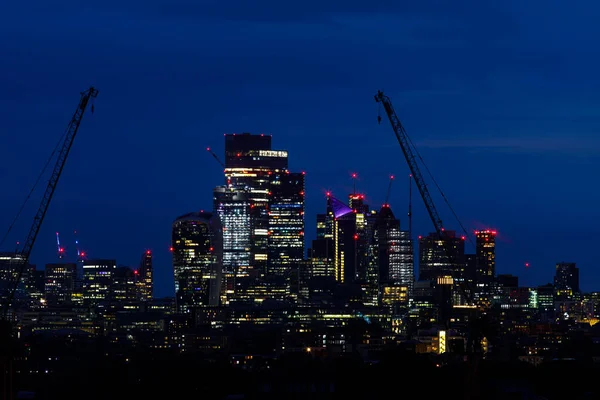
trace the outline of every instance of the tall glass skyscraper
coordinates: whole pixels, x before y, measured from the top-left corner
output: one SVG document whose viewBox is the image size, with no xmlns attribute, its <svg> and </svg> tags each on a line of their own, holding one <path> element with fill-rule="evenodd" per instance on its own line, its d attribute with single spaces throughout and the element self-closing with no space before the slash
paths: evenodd
<svg viewBox="0 0 600 400">
<path fill-rule="evenodd" d="M 219 300 L 222 268 L 221 263 L 222 256 L 221 229 L 219 218 L 213 217 L 212 213 L 200 211 L 187 214 L 176 219 L 172 226 L 172 251 L 177 308 L 179 312 L 190 312 L 192 308 L 202 306 L 219 306 Z"/>
<path fill-rule="evenodd" d="M 378 258 L 381 283 L 388 283 L 394 285 L 407 286 L 409 297 L 412 296 L 414 284 L 414 264 L 413 247 L 409 232 L 400 229 L 400 222 L 394 215 L 389 205 L 384 205 L 381 209 L 378 216 L 374 233 L 376 238 L 375 242 L 378 247 Z"/>
<path fill-rule="evenodd" d="M 223 259 L 222 264 L 221 303 L 227 305 L 229 301 L 249 279 L 252 265 L 251 260 L 251 243 L 250 196 L 249 191 L 226 186 L 221 186 L 214 189 L 213 196 L 215 214 L 220 220 L 222 231 Z"/>
<path fill-rule="evenodd" d="M 224 294 L 228 300 L 240 300 L 261 301 L 268 297 L 283 299 L 290 294 L 291 279 L 290 275 L 296 264 L 304 258 L 304 175 L 288 172 L 288 151 L 272 150 L 270 135 L 243 134 L 225 134 L 225 185 L 216 188 L 214 192 L 214 211 L 219 216 L 223 229 L 224 277 L 226 281 L 226 290 Z"/>
<path fill-rule="evenodd" d="M 285 289 L 285 295 L 294 295 L 298 294 L 299 269 L 304 257 L 304 231 L 305 227 L 304 220 L 304 173 L 286 173 L 274 173 L 270 175 L 269 207 L 268 218 L 269 223 L 268 240 L 268 256 L 267 277 L 275 278 L 271 285 L 276 293 L 283 293 L 281 289 Z M 277 279 L 284 284 L 283 288 L 277 288 Z"/>
</svg>

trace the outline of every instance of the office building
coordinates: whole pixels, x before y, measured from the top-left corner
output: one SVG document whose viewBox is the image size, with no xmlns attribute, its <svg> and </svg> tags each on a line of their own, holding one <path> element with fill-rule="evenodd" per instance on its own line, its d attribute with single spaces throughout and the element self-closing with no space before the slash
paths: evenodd
<svg viewBox="0 0 600 400">
<path fill-rule="evenodd" d="M 48 307 L 59 306 L 69 304 L 70 305 L 75 288 L 75 284 L 77 276 L 77 265 L 74 263 L 54 263 L 45 265 L 45 276 L 44 297 Z"/>
<path fill-rule="evenodd" d="M 112 299 L 111 290 L 113 285 L 116 268 L 116 260 L 100 259 L 95 260 L 86 260 L 83 264 L 83 282 L 82 286 L 83 294 L 83 304 L 89 307 L 94 307 L 101 303 Z"/>
<path fill-rule="evenodd" d="M 140 300 L 139 292 L 139 288 L 137 284 L 137 276 L 138 271 L 125 266 L 118 266 L 114 271 L 112 282 L 110 299 L 115 303 L 134 302 Z"/>
<path fill-rule="evenodd" d="M 455 231 L 446 230 L 442 232 L 441 236 L 436 233 L 431 233 L 427 236 L 419 236 L 419 280 L 428 280 L 436 283 L 438 277 L 455 276 L 456 272 L 464 268 L 465 259 L 464 254 L 464 237 L 457 236 Z"/>
<path fill-rule="evenodd" d="M 271 135 L 225 134 L 225 185 L 215 189 L 214 208 L 224 229 L 224 297 L 227 303 L 234 301 L 260 302 L 266 298 L 284 299 L 292 294 L 292 286 L 298 286 L 298 266 L 304 255 L 304 175 L 288 171 L 288 152 L 271 148 Z"/>
<path fill-rule="evenodd" d="M 269 223 L 268 229 L 268 258 L 267 277 L 276 277 L 283 278 L 284 285 L 293 293 L 298 291 L 293 289 L 298 279 L 299 267 L 304 258 L 304 177 L 304 173 L 286 173 L 271 173 L 270 178 L 269 205 L 268 219 Z"/>
<path fill-rule="evenodd" d="M 142 255 L 139 268 L 134 272 L 136 280 L 136 285 L 138 294 L 138 298 L 143 301 L 151 301 L 153 298 L 153 258 L 151 250 L 146 250 Z"/>
<path fill-rule="evenodd" d="M 222 262 L 221 303 L 227 305 L 235 293 L 240 293 L 243 287 L 247 287 L 253 270 L 253 265 L 251 261 L 251 230 L 250 208 L 251 204 L 249 191 L 225 186 L 219 186 L 214 189 L 213 200 L 214 213 L 218 216 L 222 229 L 222 245 L 223 249 Z M 268 231 L 264 230 L 265 237 Z"/>
<path fill-rule="evenodd" d="M 577 268 L 576 263 L 568 262 L 561 262 L 556 264 L 556 270 L 554 278 L 554 283 L 555 299 L 559 301 L 566 300 L 572 300 L 575 294 L 580 291 L 579 284 L 579 268 Z"/>
<path fill-rule="evenodd" d="M 24 260 L 20 253 L 8 252 L 2 252 L 0 255 L 0 297 L 4 305 L 11 291 L 15 288 L 13 299 L 15 304 L 19 303 L 28 302 L 28 289 L 30 280 L 32 274 L 36 267 L 32 265 L 23 266 Z M 21 275 L 21 279 L 17 281 L 20 269 L 22 269 Z"/>
<path fill-rule="evenodd" d="M 476 277 L 477 283 L 483 283 L 488 284 L 492 282 L 496 274 L 495 244 L 495 240 L 497 233 L 495 230 L 486 229 L 486 230 L 475 231 L 476 241 L 476 254 L 477 258 Z"/>
<path fill-rule="evenodd" d="M 249 239 L 250 247 L 250 268 L 255 271 L 249 271 L 250 275 L 258 275 L 261 279 L 266 276 L 268 261 L 269 197 L 271 174 L 278 173 L 286 173 L 288 166 L 288 155 L 287 151 L 272 150 L 271 143 L 272 135 L 255 135 L 248 133 L 225 135 L 225 172 L 226 186 L 232 190 L 246 192 L 249 201 L 250 227 Z"/>
<path fill-rule="evenodd" d="M 172 225 L 172 252 L 177 308 L 179 312 L 188 312 L 195 307 L 219 305 L 221 281 L 222 263 L 221 225 L 218 218 L 209 212 L 200 211 L 186 214 L 176 219 Z"/>
<path fill-rule="evenodd" d="M 384 284 L 392 286 L 407 286 L 408 296 L 412 296 L 414 281 L 414 264 L 413 247 L 409 232 L 400 229 L 400 222 L 394 215 L 389 205 L 384 205 L 379 212 L 376 221 L 376 225 L 374 231 L 374 243 L 377 247 L 377 262 L 379 270 L 380 284 Z"/>
<path fill-rule="evenodd" d="M 328 208 L 333 215 L 332 228 L 334 247 L 334 262 L 335 278 L 338 283 L 353 283 L 356 279 L 356 273 L 354 252 L 355 248 L 354 242 L 359 236 L 354 236 L 356 229 L 356 221 L 353 215 L 353 209 L 333 196 L 327 196 Z"/>
</svg>

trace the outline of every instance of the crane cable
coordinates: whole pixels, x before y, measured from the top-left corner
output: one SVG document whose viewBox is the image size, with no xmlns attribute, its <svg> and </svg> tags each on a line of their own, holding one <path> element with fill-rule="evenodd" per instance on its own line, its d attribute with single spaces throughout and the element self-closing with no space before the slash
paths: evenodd
<svg viewBox="0 0 600 400">
<path fill-rule="evenodd" d="M 458 223 L 471 244 L 475 247 L 475 244 L 472 239 L 465 227 L 460 220 L 457 214 L 451 205 L 449 201 L 439 185 L 433 176 L 424 160 L 416 147 L 408 135 L 405 135 L 410 145 L 413 149 L 418 158 L 425 169 L 429 177 L 436 187 L 439 192 Z"/>
<path fill-rule="evenodd" d="M 66 130 L 60 138 L 37 178 L 30 191 L 21 206 L 13 220 L 3 237 L 0 241 L 0 248 L 1 248 L 23 211 L 26 205 L 48 168 L 56 153 L 60 147 L 67 132 Z"/>
</svg>

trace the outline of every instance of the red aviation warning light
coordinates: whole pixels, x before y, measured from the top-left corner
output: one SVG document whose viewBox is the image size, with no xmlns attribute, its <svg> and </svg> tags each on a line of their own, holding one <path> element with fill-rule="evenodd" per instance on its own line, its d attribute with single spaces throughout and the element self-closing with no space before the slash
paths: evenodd
<svg viewBox="0 0 600 400">
<path fill-rule="evenodd" d="M 530 263 L 529 262 L 525 262 L 525 267 L 527 270 L 530 266 Z"/>
</svg>

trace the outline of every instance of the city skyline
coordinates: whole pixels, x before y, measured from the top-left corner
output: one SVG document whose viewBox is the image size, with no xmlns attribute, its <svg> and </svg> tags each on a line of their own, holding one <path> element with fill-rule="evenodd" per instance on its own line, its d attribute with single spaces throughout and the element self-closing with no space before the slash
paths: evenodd
<svg viewBox="0 0 600 400">
<path fill-rule="evenodd" d="M 173 297 L 175 284 L 173 280 L 172 240 L 167 249 L 160 249 L 157 251 L 151 247 L 147 247 L 138 252 L 137 257 L 141 254 L 151 253 L 154 258 L 157 254 L 159 260 L 164 259 L 166 254 L 168 254 L 168 265 L 161 265 L 157 270 L 154 292 L 156 297 Z M 77 259 L 77 250 L 79 243 L 77 231 L 67 235 L 67 239 L 71 239 L 71 243 L 66 243 L 62 241 L 60 247 L 60 254 L 57 254 L 56 240 L 52 242 L 54 253 L 50 260 L 42 263 L 36 263 L 34 257 L 31 264 L 37 264 L 39 268 L 49 264 L 64 262 L 75 262 Z M 334 197 L 339 195 L 328 189 L 323 195 L 323 207 L 314 214 L 310 215 L 305 215 L 305 222 L 307 229 L 305 240 L 305 250 L 310 249 L 312 241 L 317 238 L 317 214 L 324 213 L 326 209 L 326 203 L 329 196 Z M 519 279 L 520 286 L 539 286 L 552 282 L 556 265 L 565 262 L 573 262 L 579 266 L 578 261 L 568 260 L 557 260 L 552 266 L 552 278 L 546 282 L 528 282 L 523 280 L 531 277 L 529 275 L 500 270 L 497 274 L 509 274 L 517 276 Z M 419 281 L 421 272 L 419 260 L 419 240 L 426 235 L 413 230 L 414 250 L 415 263 L 414 265 L 415 281 Z M 90 261 L 97 260 L 114 259 L 117 265 L 128 266 L 134 270 L 138 270 L 138 264 L 123 262 L 118 258 L 113 256 L 96 256 L 85 248 L 86 257 Z M 353 193 L 364 193 L 356 185 L 359 175 L 357 172 L 348 174 L 351 181 L 351 187 L 348 193 L 340 195 L 341 199 L 336 199 L 336 201 L 348 201 Z M 475 253 L 475 239 L 477 232 L 482 231 L 481 229 L 473 231 L 472 244 L 460 229 L 455 229 L 459 238 L 462 234 L 462 239 L 465 243 L 465 253 Z M 401 222 L 401 229 L 407 229 L 407 217 L 397 212 L 397 216 Z M 414 208 L 414 203 L 422 204 L 422 200 L 419 195 L 414 193 L 417 189 L 413 189 L 412 200 Z M 496 228 L 490 228 L 494 231 L 490 231 L 483 227 L 483 232 L 492 232 L 499 240 L 502 245 L 502 237 Z M 368 202 L 368 196 L 364 196 L 366 205 L 378 210 L 379 204 Z M 214 213 L 213 209 L 207 207 L 200 210 L 190 211 L 193 213 L 198 211 L 205 212 Z M 276 140 L 273 149 L 282 150 L 287 153 L 291 152 L 287 149 L 282 149 L 276 146 Z M 221 157 L 217 154 L 218 162 L 225 159 L 226 155 L 224 153 Z M 524 265 L 526 271 L 530 266 L 530 262 L 526 261 Z M 395 210 L 394 202 L 390 200 L 390 209 Z M 427 233 L 435 235 L 433 226 Z M 175 217 L 171 223 L 175 223 L 179 217 Z M 410 175 L 406 175 L 407 182 L 409 182 Z M 394 183 L 399 179 L 394 175 Z M 585 280 L 582 290 L 589 291 L 585 289 Z M 426 213 L 424 206 L 422 212 Z M 35 205 L 35 199 L 31 202 Z M 383 200 L 380 204 L 386 204 Z M 439 200 L 436 204 L 440 206 Z M 590 291 L 596 290 L 593 287 Z M 225 179 L 225 174 L 221 177 Z M 306 174 L 303 170 L 302 174 Z M 427 217 L 427 213 L 423 215 Z M 428 222 L 428 218 L 424 219 Z"/>
<path fill-rule="evenodd" d="M 464 31 L 478 34 L 458 47 L 438 33 L 445 25 L 431 12 L 413 9 L 415 32 L 401 26 L 384 32 L 377 30 L 378 17 L 403 21 L 402 10 L 390 9 L 353 18 L 345 12 L 320 14 L 308 4 L 306 13 L 295 17 L 296 25 L 286 27 L 264 20 L 286 11 L 272 6 L 266 15 L 251 14 L 246 21 L 226 21 L 213 9 L 208 25 L 188 20 L 176 12 L 158 22 L 150 9 L 138 12 L 132 7 L 117 20 L 108 2 L 103 15 L 89 21 L 89 32 L 79 22 L 92 5 L 54 12 L 32 5 L 7 4 L 0 6 L 1 32 L 14 40 L 0 45 L 13 62 L 7 64 L 8 90 L 2 94 L 1 129 L 12 134 L 3 136 L 1 146 L 14 149 L 4 157 L 0 170 L 7 188 L 0 214 L 0 226 L 7 228 L 67 123 L 78 92 L 92 83 L 102 90 L 95 113 L 86 117 L 31 259 L 39 266 L 56 261 L 55 231 L 65 242 L 76 229 L 82 246 L 93 258 L 115 258 L 121 264 L 135 266 L 143 249 L 151 249 L 156 256 L 157 288 L 170 278 L 170 225 L 179 214 L 212 208 L 212 188 L 222 182 L 222 169 L 204 149 L 209 146 L 222 155 L 222 133 L 245 132 L 272 134 L 275 148 L 289 150 L 292 169 L 306 171 L 307 212 L 306 219 L 307 242 L 315 236 L 314 216 L 324 210 L 326 190 L 343 200 L 352 190 L 351 172 L 358 172 L 357 186 L 374 208 L 383 202 L 390 173 L 396 176 L 390 202 L 404 227 L 409 173 L 389 125 L 376 125 L 377 107 L 371 96 L 382 87 L 395 102 L 399 117 L 468 230 L 497 228 L 497 273 L 518 274 L 523 284 L 551 283 L 555 265 L 562 261 L 578 263 L 585 292 L 600 288 L 600 276 L 595 270 L 592 228 L 597 215 L 593 206 L 599 194 L 586 183 L 593 181 L 598 143 L 592 135 L 598 125 L 592 94 L 599 81 L 594 72 L 599 61 L 586 55 L 584 46 L 567 49 L 565 40 L 542 41 L 551 29 L 528 14 L 512 15 L 510 9 L 482 10 L 487 5 L 473 4 L 474 10 L 447 11 L 445 22 L 452 25 L 469 20 Z M 426 235 L 433 229 L 419 197 L 413 193 L 414 235 Z M 457 54 L 445 69 L 434 68 L 441 61 L 395 37 L 405 36 L 447 54 Z M 28 207 L 3 251 L 23 237 L 33 215 Z M 51 47 L 55 40 L 73 40 L 82 68 L 72 71 L 73 52 L 64 46 Z M 446 226 L 460 231 L 440 196 L 433 194 Z M 496 12 L 488 31 L 467 17 L 471 14 Z M 200 36 L 222 37 L 213 43 L 181 39 L 185 28 Z M 388 45 L 379 43 L 383 33 L 389 39 L 412 64 L 390 54 Z M 356 48 L 343 47 L 348 28 L 355 29 Z M 518 47 L 498 43 L 495 26 L 509 27 L 501 38 Z M 314 38 L 316 50 L 294 40 L 299 36 Z M 26 14 L 34 29 L 9 17 Z M 232 80 L 210 82 L 217 72 L 231 75 Z M 584 32 L 575 29 L 561 38 L 578 39 Z M 575 77 L 565 59 L 579 60 Z M 233 51 L 241 51 L 237 65 L 226 58 Z M 318 17 L 324 19 L 321 28 L 305 23 Z M 276 57 L 268 50 L 278 45 L 286 50 Z M 534 36 L 521 42 L 519 28 Z M 109 20 L 114 22 L 114 34 L 102 27 Z M 549 8 L 546 22 L 559 17 Z M 158 23 L 163 36 L 150 31 Z M 146 45 L 156 52 L 151 56 L 143 52 Z M 284 72 L 278 73 L 268 66 L 277 64 Z M 36 208 L 40 193 L 29 204 Z M 93 29 L 107 36 L 94 38 Z M 160 55 L 173 54 L 171 62 Z M 309 64 L 299 70 L 299 61 Z M 324 32 L 334 32 L 324 40 Z"/>
</svg>

